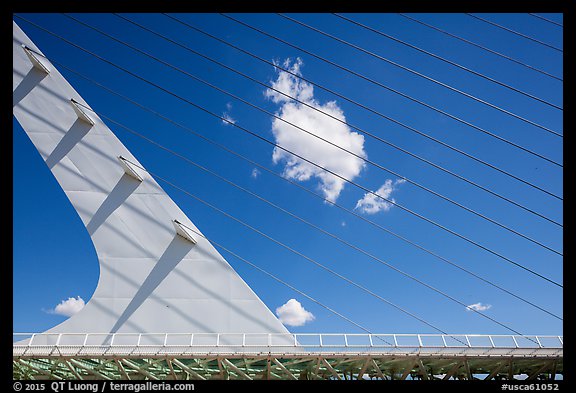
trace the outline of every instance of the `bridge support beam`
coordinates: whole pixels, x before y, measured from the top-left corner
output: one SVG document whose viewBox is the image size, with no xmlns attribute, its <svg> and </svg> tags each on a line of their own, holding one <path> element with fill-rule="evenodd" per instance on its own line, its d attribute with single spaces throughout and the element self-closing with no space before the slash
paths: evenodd
<svg viewBox="0 0 576 393">
<path fill-rule="evenodd" d="M 272 354 L 199 356 L 180 358 L 175 356 L 123 358 L 116 355 L 104 358 L 82 358 L 54 356 L 42 357 L 13 357 L 13 379 L 136 379 L 156 380 L 179 379 L 203 380 L 208 379 L 284 379 L 288 380 L 305 379 L 336 379 L 341 380 L 364 379 L 368 376 L 378 379 L 420 379 L 424 380 L 457 379 L 481 379 L 485 380 L 502 379 L 514 380 L 524 373 L 530 379 L 551 380 L 563 372 L 563 357 L 545 358 L 534 357 L 518 358 L 470 357 L 466 358 L 458 357 L 453 358 L 426 356 L 410 356 L 402 359 L 392 356 L 379 356 L 375 354 L 301 354 Z"/>
</svg>

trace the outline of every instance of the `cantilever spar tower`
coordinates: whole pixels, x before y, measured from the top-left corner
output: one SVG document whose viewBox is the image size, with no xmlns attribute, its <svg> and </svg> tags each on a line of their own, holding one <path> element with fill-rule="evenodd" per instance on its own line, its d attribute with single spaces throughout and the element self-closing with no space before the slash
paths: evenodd
<svg viewBox="0 0 576 393">
<path fill-rule="evenodd" d="M 289 333 L 285 327 L 206 239 L 196 227 L 104 123 L 89 107 L 80 96 L 15 23 L 13 27 L 13 113 L 45 161 L 81 218 L 94 244 L 100 266 L 100 278 L 94 294 L 82 311 L 52 329 L 48 333 L 134 333 L 151 332 L 174 333 L 188 332 L 253 333 Z"/>
<path fill-rule="evenodd" d="M 80 312 L 46 332 L 37 334 L 14 334 L 13 353 L 13 376 L 18 379 L 228 379 L 308 379 L 419 378 L 470 379 L 483 374 L 485 379 L 508 378 L 524 373 L 530 378 L 551 378 L 563 372 L 562 337 L 370 334 L 291 334 L 216 250 L 189 219 L 19 27 L 13 23 L 13 113 L 43 158 L 82 220 L 94 244 L 100 266 L 99 283 L 91 299 Z"/>
</svg>

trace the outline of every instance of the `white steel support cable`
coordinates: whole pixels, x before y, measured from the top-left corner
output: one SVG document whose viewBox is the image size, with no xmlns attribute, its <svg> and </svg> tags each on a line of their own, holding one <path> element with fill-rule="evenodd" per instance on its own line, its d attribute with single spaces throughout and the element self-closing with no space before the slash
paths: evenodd
<svg viewBox="0 0 576 393">
<path fill-rule="evenodd" d="M 519 334 L 518 332 L 504 324 L 477 310 L 471 309 L 463 302 L 419 279 L 357 246 L 310 222 L 255 193 L 237 184 L 209 169 L 195 162 L 187 157 L 168 148 L 150 139 L 130 128 L 116 121 L 105 116 L 101 116 L 107 120 L 121 127 L 132 134 L 139 137 L 201 170 L 236 188 L 301 222 L 325 235 L 330 237 L 381 264 L 389 268 L 448 299 L 509 330 Z M 316 264 L 317 262 L 277 240 L 259 230 L 201 199 L 194 195 L 190 194 L 190 196 L 204 204 L 214 209 L 244 226 L 279 245 Z"/>
<path fill-rule="evenodd" d="M 130 164 L 138 166 L 136 164 L 132 163 Z M 86 109 L 89 109 L 87 106 Z"/>
<path fill-rule="evenodd" d="M 258 28 L 252 26 L 229 15 L 220 13 L 220 15 L 257 32 L 303 52 L 320 60 L 360 78 L 380 87 L 393 92 L 411 100 L 420 103 L 420 102 L 409 96 L 387 86 L 382 83 L 375 80 L 325 58 L 300 47 L 287 41 L 277 37 Z M 560 137 L 563 135 L 549 128 L 499 107 L 482 100 L 475 97 L 475 101 L 477 101 L 493 108 L 519 120 L 529 124 Z M 474 97 L 463 92 L 459 92 L 469 98 Z M 428 107 L 432 106 L 426 105 Z"/>
<path fill-rule="evenodd" d="M 327 116 L 387 145 L 413 157 L 457 178 L 470 184 L 537 216 L 557 225 L 561 226 L 563 225 L 542 215 L 518 203 L 464 177 L 415 154 L 391 143 L 367 131 L 328 113 L 314 106 L 302 101 L 237 70 L 196 51 L 123 16 L 116 14 L 115 15 L 159 37 L 192 53 L 216 64 L 248 79 L 266 88 L 274 91 L 293 100 L 298 103 Z M 384 118 L 425 137 L 471 159 L 499 172 L 558 199 L 563 199 L 556 195 L 493 165 L 439 140 L 396 120 L 382 115 Z M 93 27 L 86 24 L 71 17 L 71 18 L 87 27 L 94 29 Z M 100 31 L 100 33 L 115 39 Z M 551 161 L 553 163 L 560 166 L 557 162 Z M 205 81 L 198 81 L 204 84 Z M 214 86 L 210 84 L 210 87 L 215 88 Z"/>
<path fill-rule="evenodd" d="M 486 47 L 452 33 L 446 31 L 415 18 L 411 16 L 401 13 L 397 14 L 407 19 L 417 23 L 461 41 L 483 50 L 527 68 L 542 74 L 550 77 L 559 81 L 563 81 L 563 78 L 556 76 L 542 70 L 513 58 L 504 54 L 498 52 Z"/>
<path fill-rule="evenodd" d="M 411 312 L 399 306 L 350 279 L 320 263 L 315 260 L 253 227 L 239 219 L 200 198 L 199 197 L 150 171 L 143 168 L 137 164 L 132 164 L 145 171 L 155 178 L 167 184 L 203 204 L 248 228 L 282 247 L 314 264 L 322 269 L 356 287 L 361 290 L 419 321 L 436 330 L 443 334 L 449 335 L 439 328 Z M 487 318 L 501 326 L 528 340 L 532 341 L 536 343 L 533 339 L 482 313 L 480 311 L 468 308 L 478 314 Z M 218 244 L 207 238 L 203 235 L 199 235 L 218 246 Z M 450 337 L 466 345 L 467 344 L 453 336 Z"/>
<path fill-rule="evenodd" d="M 325 32 L 312 26 L 295 19 L 282 14 L 276 14 L 286 19 L 332 39 L 378 59 L 386 62 L 438 85 L 448 89 L 489 107 L 521 120 L 524 120 L 524 118 L 514 113 L 464 91 L 456 88 L 446 83 L 440 81 L 429 76 L 386 58 L 380 55 L 375 53 Z M 556 109 L 562 111 L 562 107 L 529 94 L 505 84 L 499 83 L 502 86 L 504 86 L 511 90 Z M 371 29 L 371 31 L 376 31 L 375 29 Z M 490 78 L 490 80 L 494 82 L 494 80 Z M 363 25 L 362 25 L 362 27 L 368 27 Z M 450 63 L 453 65 L 457 63 Z M 465 70 L 472 72 L 468 69 Z"/>
<path fill-rule="evenodd" d="M 556 22 L 550 19 L 544 17 L 540 15 L 533 13 L 528 13 L 528 15 L 535 17 L 539 19 L 555 25 L 561 27 L 563 27 L 563 24 Z"/>
<path fill-rule="evenodd" d="M 203 238 L 215 246 L 225 251 L 239 260 L 264 274 L 297 293 L 323 308 L 340 318 L 362 330 L 370 334 L 373 332 L 353 320 L 347 317 L 304 292 L 300 290 L 257 265 L 251 262 L 217 242 L 208 238 L 204 235 L 199 233 L 192 229 L 190 229 L 199 236 Z M 382 338 L 380 339 L 390 345 L 394 345 Z"/>
<path fill-rule="evenodd" d="M 503 255 L 438 223 L 411 210 L 389 199 L 385 198 L 373 191 L 324 167 L 265 138 L 260 135 L 221 116 L 189 100 L 142 77 L 118 65 L 71 42 L 60 36 L 21 17 L 18 17 L 46 32 L 53 35 L 75 47 L 84 51 L 104 62 L 142 81 L 163 91 L 168 94 L 217 118 L 239 129 L 300 159 L 338 178 L 363 190 L 368 193 L 393 205 L 439 228 L 504 260 L 509 263 L 529 272 L 559 287 L 563 287 L 561 284 L 531 269 L 526 267 Z"/>
<path fill-rule="evenodd" d="M 547 246 L 538 241 L 527 236 L 505 225 L 451 199 L 414 181 L 364 157 L 350 151 L 336 144 L 284 119 L 260 107 L 202 79 L 192 74 L 128 44 L 70 16 L 65 15 L 83 25 L 96 31 L 101 34 L 126 46 L 133 50 L 146 56 L 183 74 L 193 79 L 225 94 L 268 115 L 286 123 L 301 131 L 306 133 L 347 153 L 363 161 L 402 179 L 426 191 L 494 224 L 519 236 L 548 250 L 562 256 L 562 253 Z M 450 173 L 461 178 L 460 176 L 448 171 Z M 438 166 L 432 163 L 430 165 Z"/>
<path fill-rule="evenodd" d="M 544 46 L 555 50 L 560 52 L 564 52 L 562 49 L 549 44 L 529 36 L 511 29 L 502 25 L 496 23 L 489 20 L 470 13 L 464 13 L 467 15 L 478 20 L 506 31 L 526 39 Z"/>
<path fill-rule="evenodd" d="M 135 166 L 147 172 L 148 174 L 170 186 L 210 208 L 231 219 L 280 246 L 310 262 L 322 269 L 368 294 L 377 299 L 416 319 L 437 331 L 443 334 L 448 334 L 439 328 L 411 312 L 399 306 L 360 284 L 350 279 L 310 257 L 300 252 L 242 221 L 188 191 L 166 179 L 148 170 L 137 164 L 131 163 Z M 214 244 L 221 247 L 219 244 L 191 229 L 194 232 Z M 501 325 L 513 332 L 524 337 L 524 335 L 511 328 Z M 484 314 L 479 312 L 480 316 Z M 454 339 L 459 340 L 454 337 Z"/>
<path fill-rule="evenodd" d="M 378 111 L 363 104 L 353 100 L 316 82 L 295 73 L 288 69 L 284 68 L 279 64 L 275 64 L 261 57 L 232 44 L 229 42 L 204 31 L 186 22 L 167 14 L 163 15 L 191 29 L 207 36 L 253 58 L 278 69 L 291 75 L 316 87 L 334 95 L 350 103 L 407 129 L 456 151 L 453 147 L 416 129 L 385 115 Z M 548 158 L 531 150 L 519 145 L 480 127 L 454 116 L 444 112 L 436 108 L 429 107 L 475 130 L 483 133 L 500 141 L 562 168 L 562 164 Z M 222 66 L 229 69 L 231 68 L 222 64 Z M 116 14 L 118 16 L 128 20 L 128 19 Z M 205 56 L 195 52 L 201 56 Z"/>
<path fill-rule="evenodd" d="M 292 180 L 285 177 L 239 153 L 203 135 L 198 133 L 190 128 L 175 121 L 105 86 L 56 61 L 51 62 L 78 76 L 92 83 L 106 91 L 113 94 L 177 127 L 182 129 L 230 154 L 234 155 L 239 158 L 276 177 L 297 187 L 313 196 L 342 210 L 358 218 L 371 225 L 392 235 L 454 267 L 530 305 L 560 320 L 564 320 L 561 317 L 527 300 L 492 282 L 432 251 L 418 244 L 347 208 L 337 203 L 332 201 Z M 103 114 L 91 109 L 94 113 L 112 122 L 116 122 Z M 149 139 L 132 130 L 133 134 L 145 139 Z M 157 144 L 151 140 L 150 143 Z"/>
<path fill-rule="evenodd" d="M 340 14 L 334 13 L 332 14 L 350 23 L 370 31 L 418 51 L 439 60 L 484 79 L 534 100 L 540 102 L 558 109 L 562 109 L 562 108 L 531 94 L 500 81 L 474 70 L 453 61 L 421 48 L 371 27 Z M 288 18 L 287 16 L 280 14 L 278 15 Z M 294 19 L 290 18 L 290 20 L 294 20 L 295 22 L 300 23 Z"/>
<path fill-rule="evenodd" d="M 279 64 L 274 63 L 225 40 L 196 27 L 173 16 L 164 13 L 165 16 L 197 32 L 207 36 L 221 43 L 262 62 L 278 69 L 318 88 L 323 90 L 367 111 L 401 126 L 439 143 L 443 143 L 434 138 L 381 113 L 374 109 L 356 101 L 325 86 L 295 73 Z M 422 102 L 420 102 L 412 97 L 406 96 L 418 103 L 429 108 L 486 135 L 551 163 L 562 168 L 562 164 L 531 150 L 506 139 L 496 134 L 441 110 Z M 127 19 L 117 14 L 114 14 L 120 17 Z M 446 147 L 450 146 L 445 144 Z"/>
</svg>

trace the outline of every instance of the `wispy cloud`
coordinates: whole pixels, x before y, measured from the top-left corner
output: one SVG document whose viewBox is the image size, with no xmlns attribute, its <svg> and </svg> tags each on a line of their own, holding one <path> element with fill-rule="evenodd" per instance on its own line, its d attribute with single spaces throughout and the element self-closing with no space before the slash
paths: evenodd
<svg viewBox="0 0 576 393">
<path fill-rule="evenodd" d="M 280 106 L 277 115 L 286 122 L 274 118 L 272 125 L 272 132 L 278 145 L 323 167 L 349 180 L 354 180 L 360 173 L 365 165 L 364 161 L 287 123 L 291 123 L 341 147 L 350 151 L 363 158 L 367 157 L 364 147 L 364 136 L 351 130 L 348 126 L 322 113 L 293 100 L 271 89 L 267 89 L 264 95 Z M 299 181 L 306 181 L 317 178 L 319 188 L 330 202 L 336 201 L 344 187 L 345 181 L 279 148 L 275 148 L 272 156 L 274 163 L 284 163 L 283 176 Z M 345 122 L 344 113 L 334 100 L 322 104 L 315 99 L 312 85 L 284 71 L 278 70 L 277 80 L 272 81 L 273 88 Z M 295 61 L 287 59 L 282 63 L 284 68 L 297 75 L 301 75 L 302 60 L 298 58 Z"/>
<path fill-rule="evenodd" d="M 258 178 L 261 173 L 261 171 L 259 169 L 255 168 L 254 167 L 251 173 L 251 177 L 255 179 Z"/>
<path fill-rule="evenodd" d="M 226 112 L 225 110 L 222 114 L 222 119 L 223 117 L 222 123 L 225 125 L 236 124 L 236 120 L 228 113 L 230 112 L 232 108 L 232 105 L 229 101 L 226 105 Z"/>
<path fill-rule="evenodd" d="M 315 318 L 313 314 L 309 311 L 305 310 L 301 303 L 294 299 L 289 299 L 285 304 L 281 306 L 276 309 L 276 314 L 279 318 L 282 323 L 289 326 L 301 326 L 308 322 L 312 322 Z"/>
<path fill-rule="evenodd" d="M 404 179 L 398 179 L 394 181 L 388 178 L 385 182 L 375 193 L 382 197 L 383 198 L 378 198 L 377 196 L 371 193 L 367 193 L 359 200 L 357 202 L 355 209 L 359 209 L 362 213 L 371 214 L 375 214 L 381 211 L 389 211 L 393 206 L 393 204 L 383 199 L 385 198 L 393 202 L 396 202 L 391 196 L 398 186 L 406 182 Z"/>
<path fill-rule="evenodd" d="M 79 295 L 75 298 L 71 297 L 66 300 L 62 300 L 55 308 L 44 311 L 50 314 L 64 315 L 69 317 L 75 314 L 81 310 L 85 306 L 85 302 Z"/>
<path fill-rule="evenodd" d="M 483 304 L 479 302 L 478 303 L 472 304 L 467 306 L 466 309 L 468 311 L 473 311 L 471 310 L 480 311 L 484 311 L 490 309 L 492 306 L 489 304 Z"/>
</svg>

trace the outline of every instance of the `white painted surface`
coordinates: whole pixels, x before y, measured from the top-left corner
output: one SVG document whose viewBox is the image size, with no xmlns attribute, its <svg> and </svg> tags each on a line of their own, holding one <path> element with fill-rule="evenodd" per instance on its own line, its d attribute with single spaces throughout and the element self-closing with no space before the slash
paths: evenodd
<svg viewBox="0 0 576 393">
<path fill-rule="evenodd" d="M 51 63 L 43 59 L 50 71 L 48 75 L 35 68 L 22 48 L 23 43 L 37 53 L 42 53 L 14 22 L 13 29 L 13 113 L 43 158 L 82 220 L 93 241 L 100 266 L 99 283 L 92 298 L 78 314 L 49 330 L 56 333 L 85 332 L 136 333 L 157 332 L 204 332 L 289 333 L 281 323 L 208 241 L 200 236 L 194 236 L 195 244 L 176 234 L 173 220 L 178 220 L 185 226 L 201 233 L 187 216 L 148 174 L 142 182 L 127 174 L 117 158 L 121 156 L 138 166 L 142 166 L 95 113 L 85 110 L 94 126 L 79 118 L 70 102 L 71 98 L 83 105 L 88 105 Z"/>
</svg>

